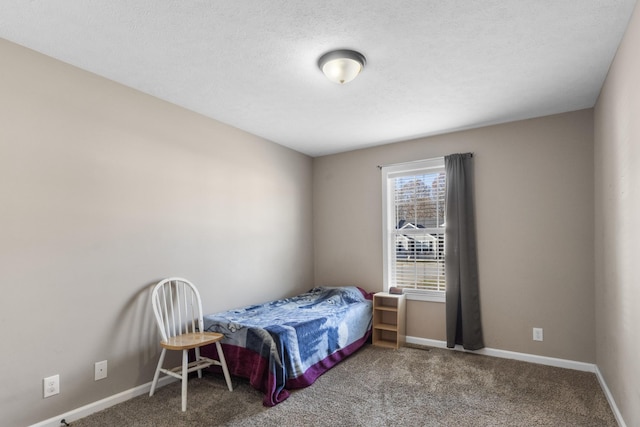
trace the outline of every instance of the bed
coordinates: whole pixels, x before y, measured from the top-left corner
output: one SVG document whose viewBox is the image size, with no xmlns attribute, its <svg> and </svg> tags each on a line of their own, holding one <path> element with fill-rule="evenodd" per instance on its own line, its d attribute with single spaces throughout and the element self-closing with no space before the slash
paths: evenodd
<svg viewBox="0 0 640 427">
<path fill-rule="evenodd" d="M 248 379 L 252 387 L 264 393 L 263 405 L 272 407 L 289 397 L 289 390 L 309 386 L 322 374 L 353 353 L 366 343 L 371 333 L 372 309 L 371 295 L 356 286 L 344 287 L 317 287 L 297 296 L 204 316 L 204 330 L 223 334 L 222 346 L 229 370 L 232 375 Z M 209 346 L 200 350 L 204 356 L 216 356 L 214 346 Z"/>
</svg>

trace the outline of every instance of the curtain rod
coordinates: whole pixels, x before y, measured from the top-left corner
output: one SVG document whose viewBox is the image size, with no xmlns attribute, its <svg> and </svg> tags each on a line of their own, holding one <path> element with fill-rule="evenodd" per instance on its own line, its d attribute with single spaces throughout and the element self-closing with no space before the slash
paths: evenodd
<svg viewBox="0 0 640 427">
<path fill-rule="evenodd" d="M 413 161 L 404 162 L 389 164 L 378 165 L 377 168 L 381 169 L 384 167 L 394 166 L 403 165 L 409 165 L 415 163 L 423 162 L 426 160 L 431 160 L 444 159 L 445 156 L 439 156 L 441 157 L 436 157 L 428 159 L 417 160 Z M 473 153 L 471 152 L 469 153 L 461 153 L 464 154 L 468 154 L 472 157 L 473 157 Z"/>
</svg>

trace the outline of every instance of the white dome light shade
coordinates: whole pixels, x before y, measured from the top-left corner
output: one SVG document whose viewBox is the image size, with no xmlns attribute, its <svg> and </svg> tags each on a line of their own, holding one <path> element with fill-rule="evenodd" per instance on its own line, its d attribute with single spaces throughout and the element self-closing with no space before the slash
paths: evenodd
<svg viewBox="0 0 640 427">
<path fill-rule="evenodd" d="M 357 52 L 349 50 L 339 50 L 328 52 L 319 58 L 318 65 L 328 79 L 336 83 L 341 84 L 347 83 L 353 80 L 362 70 L 366 62 L 365 57 L 361 54 Z"/>
</svg>

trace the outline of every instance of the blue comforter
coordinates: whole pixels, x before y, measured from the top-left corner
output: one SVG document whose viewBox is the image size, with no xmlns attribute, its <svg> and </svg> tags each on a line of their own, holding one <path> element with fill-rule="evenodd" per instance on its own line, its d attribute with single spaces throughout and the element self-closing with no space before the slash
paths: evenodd
<svg viewBox="0 0 640 427">
<path fill-rule="evenodd" d="M 287 389 L 304 387 L 313 383 L 320 375 L 363 345 L 370 334 L 372 313 L 371 301 L 366 293 L 357 287 L 316 287 L 308 292 L 294 297 L 204 316 L 204 330 L 223 333 L 225 337 L 222 341 L 223 349 L 231 374 L 248 378 L 253 386 L 265 393 L 264 405 L 273 406 L 288 397 Z"/>
</svg>

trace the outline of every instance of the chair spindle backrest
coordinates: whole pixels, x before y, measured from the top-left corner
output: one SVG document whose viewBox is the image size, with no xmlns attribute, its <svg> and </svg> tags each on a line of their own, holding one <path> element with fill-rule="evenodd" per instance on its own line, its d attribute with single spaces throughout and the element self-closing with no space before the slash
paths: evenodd
<svg viewBox="0 0 640 427">
<path fill-rule="evenodd" d="M 161 333 L 163 341 L 167 341 L 169 337 L 173 337 L 185 333 L 196 332 L 199 325 L 202 325 L 202 305 L 200 296 L 196 288 L 192 283 L 185 279 L 173 277 L 173 278 L 164 279 L 155 286 L 152 292 L 152 304 L 157 323 Z"/>
</svg>

